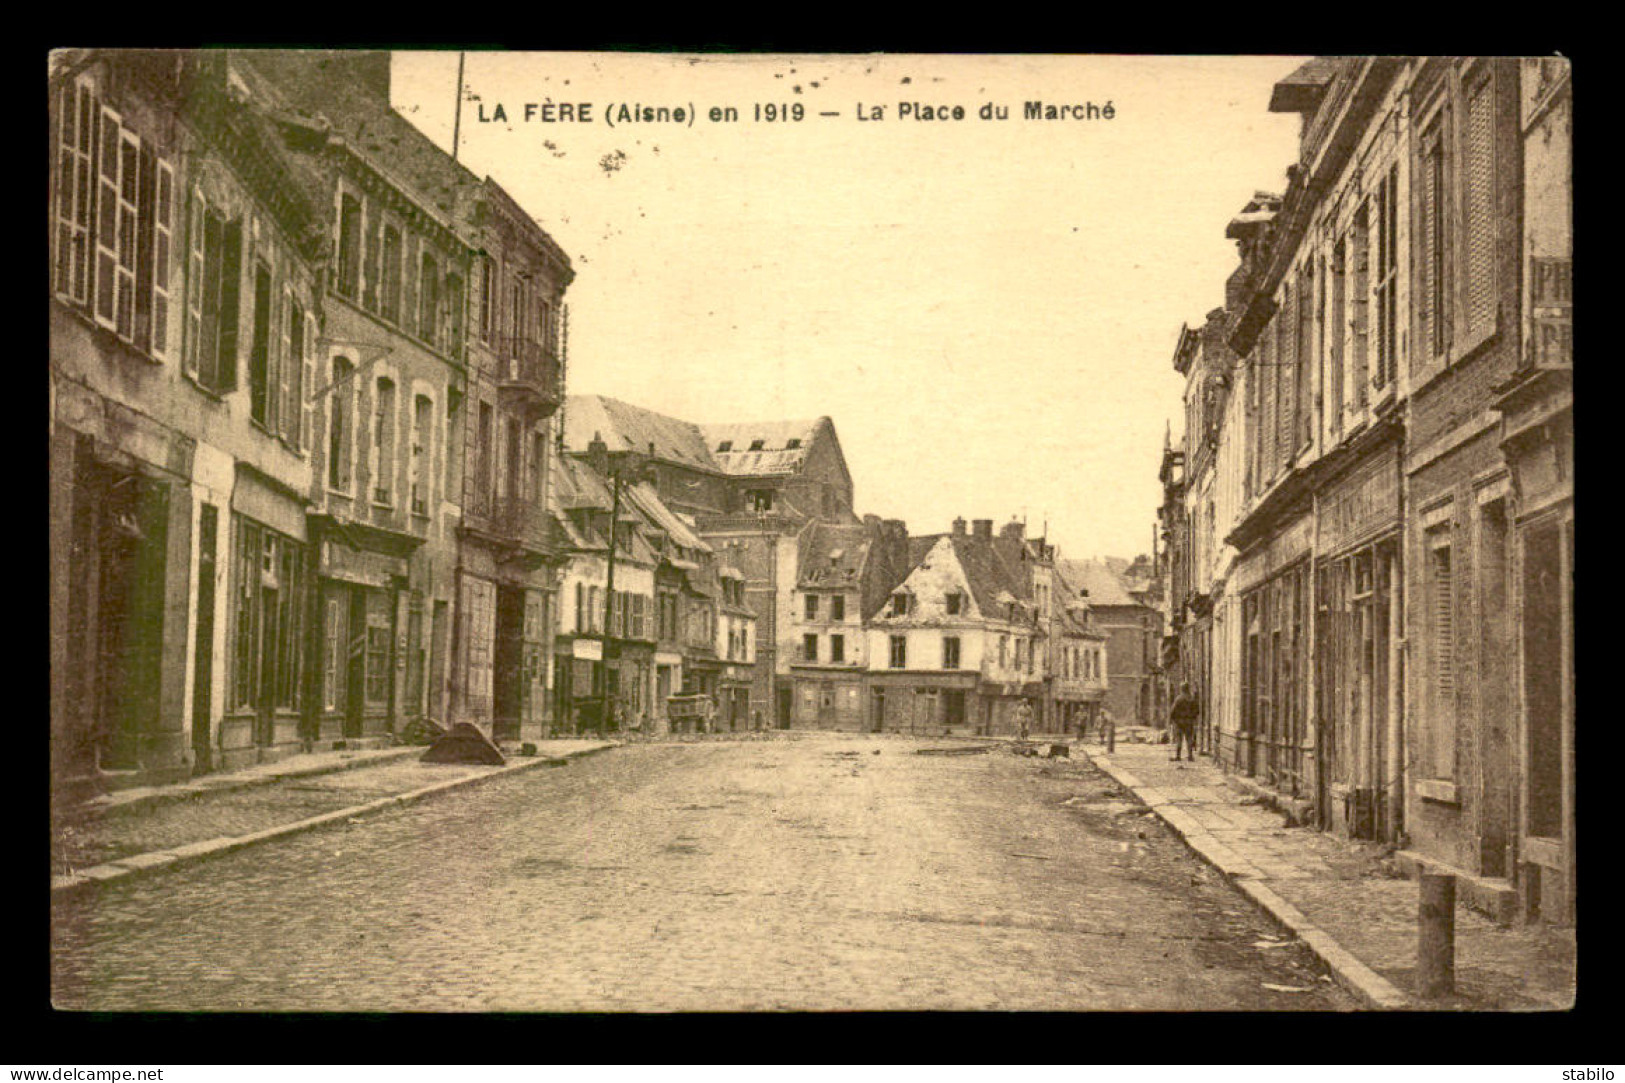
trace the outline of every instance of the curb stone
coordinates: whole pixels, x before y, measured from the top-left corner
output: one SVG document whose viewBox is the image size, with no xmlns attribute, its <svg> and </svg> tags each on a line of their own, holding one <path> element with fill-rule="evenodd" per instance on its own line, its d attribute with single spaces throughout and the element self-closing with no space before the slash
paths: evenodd
<svg viewBox="0 0 1625 1083">
<path fill-rule="evenodd" d="M 1409 999 L 1400 990 L 1362 962 L 1327 933 L 1260 880 L 1261 871 L 1235 853 L 1175 806 L 1168 804 L 1166 795 L 1146 785 L 1098 753 L 1082 750 L 1092 764 L 1128 790 L 1167 823 L 1196 855 L 1220 872 L 1235 887 L 1276 922 L 1302 940 L 1328 968 L 1341 986 L 1372 1008 L 1392 1010 L 1412 1007 Z"/>
<path fill-rule="evenodd" d="M 298 834 L 393 807 L 405 806 L 427 797 L 472 785 L 483 781 L 545 766 L 560 767 L 572 761 L 620 746 L 613 743 L 556 756 L 537 756 L 506 765 L 490 772 L 459 777 L 365 803 L 239 836 L 226 836 L 178 846 L 165 850 L 131 855 L 79 870 L 70 875 L 52 876 L 51 895 L 55 899 L 91 885 L 127 880 L 157 869 L 173 869 L 239 850 L 259 843 Z"/>
</svg>

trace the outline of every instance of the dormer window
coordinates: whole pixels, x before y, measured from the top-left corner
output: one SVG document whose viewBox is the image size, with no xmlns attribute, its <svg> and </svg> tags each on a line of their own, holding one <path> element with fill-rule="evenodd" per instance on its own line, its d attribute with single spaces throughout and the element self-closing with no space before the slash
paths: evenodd
<svg viewBox="0 0 1625 1083">
<path fill-rule="evenodd" d="M 946 595 L 945 601 L 947 614 L 951 616 L 961 615 L 963 608 L 963 595 L 957 592 L 953 592 Z"/>
<path fill-rule="evenodd" d="M 800 448 L 801 444 L 801 440 L 798 438 L 790 438 L 786 444 L 786 448 L 792 450 Z"/>
<path fill-rule="evenodd" d="M 764 449 L 765 441 L 762 439 L 758 439 L 751 442 L 749 446 L 748 450 L 753 451 L 760 451 Z"/>
<path fill-rule="evenodd" d="M 719 453 L 723 453 L 731 451 L 733 447 L 733 442 L 730 440 L 724 440 L 718 445 L 717 450 Z"/>
<path fill-rule="evenodd" d="M 891 596 L 891 603 L 890 616 L 899 617 L 907 615 L 909 607 L 909 595 L 905 592 L 899 592 Z"/>
</svg>

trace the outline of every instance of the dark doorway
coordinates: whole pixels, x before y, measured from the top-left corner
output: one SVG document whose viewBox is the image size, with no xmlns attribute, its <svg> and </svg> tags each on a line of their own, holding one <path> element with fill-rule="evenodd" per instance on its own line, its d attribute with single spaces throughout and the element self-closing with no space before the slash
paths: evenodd
<svg viewBox="0 0 1625 1083">
<path fill-rule="evenodd" d="M 791 689 L 787 687 L 779 687 L 777 691 L 778 725 L 779 729 L 789 729 L 791 725 L 792 697 Z"/>
<path fill-rule="evenodd" d="M 128 769 L 139 767 L 141 737 L 156 730 L 160 686 L 164 580 L 167 540 L 168 488 L 128 472 L 110 482 L 105 491 L 100 578 L 98 726 L 101 766 Z"/>
<path fill-rule="evenodd" d="M 524 619 L 524 592 L 522 588 L 498 585 L 496 589 L 495 638 L 493 649 L 493 735 L 498 741 L 519 739 L 524 693 L 523 647 Z"/>
<path fill-rule="evenodd" d="M 194 676 L 191 733 L 194 775 L 212 771 L 211 719 L 212 703 L 212 672 L 215 613 L 216 552 L 218 529 L 218 509 L 213 505 L 205 504 L 200 507 L 197 613 L 194 649 Z"/>
<path fill-rule="evenodd" d="M 368 629 L 365 590 L 348 587 L 349 601 L 347 629 L 348 635 L 345 709 L 343 723 L 343 735 L 346 740 L 361 738 L 363 731 L 363 718 L 365 706 Z"/>
</svg>

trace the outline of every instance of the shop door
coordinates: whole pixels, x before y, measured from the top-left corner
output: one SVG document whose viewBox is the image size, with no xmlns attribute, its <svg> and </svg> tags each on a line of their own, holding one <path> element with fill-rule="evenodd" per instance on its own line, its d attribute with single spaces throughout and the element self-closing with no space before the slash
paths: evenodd
<svg viewBox="0 0 1625 1083">
<path fill-rule="evenodd" d="M 791 724 L 791 713 L 792 707 L 791 690 L 787 687 L 781 687 L 777 689 L 778 723 L 779 729 L 789 729 Z"/>
<path fill-rule="evenodd" d="M 168 487 L 126 473 L 107 486 L 104 506 L 99 594 L 99 682 L 97 710 L 100 762 L 103 767 L 138 768 L 141 736 L 156 730 L 160 688 L 164 577 L 167 541 Z"/>
</svg>

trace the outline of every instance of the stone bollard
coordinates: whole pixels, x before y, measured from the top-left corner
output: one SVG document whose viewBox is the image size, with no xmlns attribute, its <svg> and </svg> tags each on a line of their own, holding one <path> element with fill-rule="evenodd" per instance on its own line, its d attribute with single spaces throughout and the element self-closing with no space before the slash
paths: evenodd
<svg viewBox="0 0 1625 1083">
<path fill-rule="evenodd" d="M 1454 993 L 1455 912 L 1456 885 L 1454 876 L 1422 870 L 1418 875 L 1419 894 L 1418 991 L 1423 998 L 1438 998 Z"/>
</svg>

